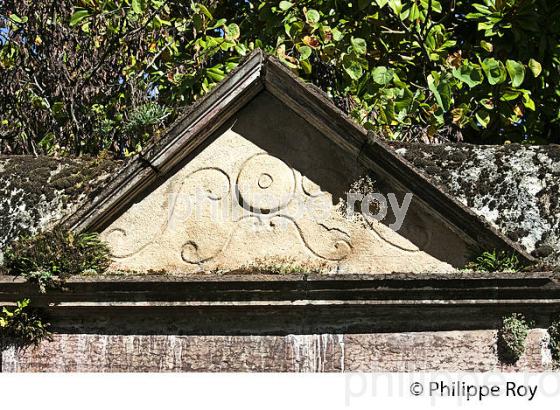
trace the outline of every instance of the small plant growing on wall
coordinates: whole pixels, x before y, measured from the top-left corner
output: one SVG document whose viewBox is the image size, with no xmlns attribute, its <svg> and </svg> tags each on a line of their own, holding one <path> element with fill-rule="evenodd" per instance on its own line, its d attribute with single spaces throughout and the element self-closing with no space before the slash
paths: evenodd
<svg viewBox="0 0 560 410">
<path fill-rule="evenodd" d="M 498 354 L 501 361 L 505 363 L 512 364 L 518 361 L 524 352 L 525 350 L 527 336 L 530 328 L 530 325 L 522 314 L 514 313 L 508 316 L 507 316 L 502 319 L 502 325 L 498 332 Z"/>
<path fill-rule="evenodd" d="M 293 258 L 276 258 L 272 259 L 256 259 L 251 265 L 242 267 L 241 270 L 257 272 L 261 272 L 269 274 L 296 274 L 315 273 L 319 273 L 327 271 L 328 267 L 325 263 L 299 263 Z"/>
<path fill-rule="evenodd" d="M 110 251 L 107 244 L 100 239 L 97 234 L 90 233 L 82 234 L 75 234 L 56 227 L 54 230 L 33 236 L 20 239 L 10 246 L 5 253 L 5 265 L 4 270 L 9 274 L 17 276 L 23 276 L 28 280 L 38 283 L 41 291 L 45 292 L 47 287 L 56 284 L 73 275 L 89 272 L 103 273 L 108 267 L 110 263 Z"/>
<path fill-rule="evenodd" d="M 482 272 L 516 272 L 521 269 L 521 265 L 516 255 L 512 255 L 502 251 L 492 250 L 494 251 L 487 251 L 483 252 L 472 261 L 467 264 L 465 268 L 472 270 Z"/>
<path fill-rule="evenodd" d="M 554 361 L 557 367 L 560 366 L 560 317 L 554 321 L 548 329 L 549 338 L 549 347 L 551 351 L 553 361 Z"/>
<path fill-rule="evenodd" d="M 44 322 L 36 311 L 29 307 L 30 302 L 28 298 L 17 302 L 17 305 L 13 308 L 4 307 L 0 313 L 0 350 L 4 350 L 8 347 L 13 346 L 19 348 L 31 345 L 36 345 L 41 341 L 50 337 L 48 329 L 49 324 Z"/>
</svg>

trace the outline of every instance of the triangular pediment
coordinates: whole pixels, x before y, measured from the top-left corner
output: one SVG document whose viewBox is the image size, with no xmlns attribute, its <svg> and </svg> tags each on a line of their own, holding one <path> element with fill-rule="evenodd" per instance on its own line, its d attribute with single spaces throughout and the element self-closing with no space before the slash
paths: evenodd
<svg viewBox="0 0 560 410">
<path fill-rule="evenodd" d="M 445 272 L 463 266 L 474 246 L 485 249 L 506 249 L 528 259 L 521 250 L 402 161 L 382 143 L 371 138 L 313 88 L 303 84 L 277 62 L 256 52 L 216 89 L 181 117 L 164 138 L 127 166 L 95 201 L 68 219 L 66 223 L 75 230 L 98 230 L 114 251 L 114 269 L 141 271 L 161 270 L 184 273 L 258 269 L 359 273 L 392 272 Z"/>
</svg>

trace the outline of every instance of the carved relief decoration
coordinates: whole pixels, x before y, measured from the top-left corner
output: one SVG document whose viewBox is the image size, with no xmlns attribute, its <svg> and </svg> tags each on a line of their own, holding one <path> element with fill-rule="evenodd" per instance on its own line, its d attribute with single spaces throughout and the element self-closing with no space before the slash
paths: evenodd
<svg viewBox="0 0 560 410">
<path fill-rule="evenodd" d="M 335 163 L 329 159 L 328 147 L 316 147 L 327 151 L 317 154 L 328 161 L 296 158 L 297 167 L 290 162 L 291 155 L 302 156 L 301 152 L 285 143 L 281 157 L 229 129 L 215 140 L 173 176 L 135 204 L 113 222 L 102 234 L 112 247 L 116 268 L 142 271 L 162 269 L 185 273 L 218 269 L 236 269 L 259 260 L 290 259 L 302 264 L 319 262 L 331 271 L 360 273 L 393 270 L 410 270 L 413 264 L 423 269 L 446 269 L 448 265 L 428 255 L 407 239 L 375 220 L 348 218 L 342 210 L 344 206 L 343 193 L 349 178 L 357 177 L 357 173 L 343 162 Z M 405 228 L 418 230 L 417 236 L 430 240 L 429 230 L 419 217 Z M 301 145 L 301 140 L 315 137 L 303 135 L 297 145 Z"/>
</svg>

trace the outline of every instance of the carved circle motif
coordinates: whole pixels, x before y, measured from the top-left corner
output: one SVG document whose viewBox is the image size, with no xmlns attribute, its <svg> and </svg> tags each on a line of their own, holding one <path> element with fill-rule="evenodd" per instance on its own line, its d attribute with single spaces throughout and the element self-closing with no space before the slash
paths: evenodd
<svg viewBox="0 0 560 410">
<path fill-rule="evenodd" d="M 266 189 L 270 187 L 271 186 L 273 182 L 273 177 L 266 173 L 264 173 L 260 175 L 258 182 L 259 187 L 262 189 Z"/>
<path fill-rule="evenodd" d="M 267 154 L 257 154 L 248 159 L 242 166 L 237 179 L 237 188 L 241 205 L 256 213 L 268 213 L 276 211 L 286 206 L 293 197 L 295 188 L 295 176 L 293 170 L 281 160 Z"/>
</svg>

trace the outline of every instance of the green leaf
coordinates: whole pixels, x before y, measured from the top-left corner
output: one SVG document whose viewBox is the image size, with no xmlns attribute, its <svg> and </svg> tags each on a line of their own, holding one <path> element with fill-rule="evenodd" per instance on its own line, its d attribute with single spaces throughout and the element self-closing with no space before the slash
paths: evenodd
<svg viewBox="0 0 560 410">
<path fill-rule="evenodd" d="M 417 4 L 415 3 L 414 2 L 409 10 L 408 8 L 408 14 L 407 18 L 412 22 L 416 21 L 416 20 L 421 18 L 421 14 Z M 403 17 L 401 14 L 401 18 Z"/>
<path fill-rule="evenodd" d="M 524 93 L 523 96 L 523 103 L 526 108 L 531 110 L 534 111 L 536 110 L 536 106 L 534 100 L 530 97 L 529 93 Z"/>
<path fill-rule="evenodd" d="M 437 86 L 434 78 L 431 73 L 427 78 L 428 82 L 428 87 L 433 94 L 439 106 L 444 112 L 448 111 L 451 105 L 452 96 L 451 87 L 447 82 L 440 80 Z"/>
<path fill-rule="evenodd" d="M 490 123 L 491 117 L 489 112 L 483 109 L 481 109 L 476 112 L 475 116 L 478 122 L 483 128 L 487 128 L 488 124 Z"/>
<path fill-rule="evenodd" d="M 350 55 L 346 54 L 342 60 L 342 64 L 345 71 L 350 77 L 353 80 L 358 80 L 362 77 L 363 73 L 363 69 L 359 61 Z"/>
<path fill-rule="evenodd" d="M 525 76 L 525 68 L 522 64 L 517 62 L 513 60 L 506 60 L 506 67 L 512 81 L 512 86 L 517 88 L 523 83 Z"/>
<path fill-rule="evenodd" d="M 480 42 L 481 47 L 488 52 L 492 52 L 493 51 L 493 47 L 492 43 L 482 40 Z"/>
<path fill-rule="evenodd" d="M 540 63 L 537 61 L 531 58 L 528 63 L 528 66 L 535 78 L 539 76 L 540 75 L 542 71 L 542 67 Z"/>
<path fill-rule="evenodd" d="M 481 84 L 484 80 L 482 72 L 478 66 L 475 66 L 468 63 L 464 63 L 460 67 L 453 70 L 453 76 L 458 79 L 462 82 L 465 83 L 471 88 Z"/>
<path fill-rule="evenodd" d="M 401 0 L 388 0 L 389 7 L 390 7 L 397 16 L 400 15 L 403 8 L 403 6 Z"/>
<path fill-rule="evenodd" d="M 71 17 L 69 25 L 72 27 L 76 26 L 78 24 L 83 20 L 88 17 L 89 17 L 90 13 L 89 10 L 83 9 L 77 9 Z"/>
<path fill-rule="evenodd" d="M 492 100 L 487 98 L 483 98 L 485 99 L 480 100 L 481 105 L 486 108 L 490 110 L 494 109 L 494 104 Z"/>
<path fill-rule="evenodd" d="M 302 60 L 306 60 L 311 56 L 312 50 L 309 46 L 304 46 L 306 45 L 299 47 L 300 58 L 299 56 L 300 61 Z"/>
<path fill-rule="evenodd" d="M 21 17 L 14 13 L 13 13 L 9 15 L 10 20 L 11 20 L 16 23 L 21 24 L 23 24 L 27 22 L 28 20 L 27 16 Z"/>
<path fill-rule="evenodd" d="M 212 79 L 213 81 L 218 82 L 223 80 L 225 76 L 225 74 L 222 69 L 215 67 L 210 68 L 206 69 L 206 73 L 208 77 Z"/>
<path fill-rule="evenodd" d="M 309 9 L 306 14 L 306 16 L 308 23 L 313 24 L 315 24 L 319 22 L 320 20 L 320 15 L 318 11 L 313 9 Z"/>
<path fill-rule="evenodd" d="M 290 9 L 293 5 L 294 4 L 288 1 L 281 1 L 279 4 L 279 8 L 283 11 Z"/>
<path fill-rule="evenodd" d="M 145 1 L 143 0 L 131 0 L 131 5 L 134 12 L 134 13 L 138 14 L 142 14 L 144 10 L 145 6 Z"/>
<path fill-rule="evenodd" d="M 64 102 L 58 101 L 57 101 L 52 104 L 52 110 L 55 116 L 59 117 L 65 114 L 65 106 Z"/>
<path fill-rule="evenodd" d="M 438 90 L 436 84 L 435 86 L 435 81 L 431 73 L 427 78 L 428 87 L 433 94 L 436 99 L 436 100 L 441 107 L 442 103 L 441 97 Z"/>
<path fill-rule="evenodd" d="M 383 66 L 378 66 L 380 67 L 377 67 L 373 70 L 371 75 L 374 82 L 381 85 L 385 85 L 389 83 L 390 83 L 393 78 L 394 73 L 393 70 L 387 69 L 387 68 Z"/>
<path fill-rule="evenodd" d="M 224 51 L 226 51 L 235 47 L 235 41 L 231 40 L 227 40 L 221 43 L 220 44 L 220 49 Z"/>
<path fill-rule="evenodd" d="M 239 38 L 240 36 L 240 29 L 238 25 L 234 23 L 230 23 L 225 29 L 225 38 L 228 40 L 235 40 Z"/>
<path fill-rule="evenodd" d="M 196 8 L 201 12 L 210 20 L 214 19 L 212 15 L 206 6 L 202 4 L 198 3 L 195 7 Z"/>
<path fill-rule="evenodd" d="M 304 27 L 304 23 L 300 21 L 296 21 L 293 23 L 285 22 L 284 24 L 284 28 L 287 35 L 291 38 L 299 37 Z"/>
<path fill-rule="evenodd" d="M 303 70 L 307 75 L 311 74 L 312 70 L 312 68 L 311 64 L 308 60 L 304 60 L 299 62 Z"/>
<path fill-rule="evenodd" d="M 438 86 L 438 90 L 441 97 L 441 107 L 445 113 L 446 112 L 450 109 L 452 102 L 452 92 L 451 87 L 449 83 L 445 81 L 441 81 L 439 85 Z"/>
<path fill-rule="evenodd" d="M 442 7 L 440 2 L 436 0 L 431 0 L 433 1 L 427 0 L 420 0 L 420 3 L 423 8 L 423 9 L 427 10 L 431 4 L 431 11 L 438 13 L 442 13 Z"/>
<path fill-rule="evenodd" d="M 228 19 L 222 18 L 218 20 L 215 23 L 208 27 L 209 30 L 214 29 L 221 27 L 222 27 L 226 24 L 227 20 Z"/>
<path fill-rule="evenodd" d="M 505 101 L 512 101 L 517 99 L 522 93 L 519 91 L 510 89 L 506 89 L 500 98 L 500 100 Z"/>
<path fill-rule="evenodd" d="M 236 44 L 235 49 L 235 50 L 239 55 L 244 56 L 246 55 L 248 51 L 246 46 L 243 44 Z"/>
<path fill-rule="evenodd" d="M 507 78 L 507 73 L 505 68 L 502 62 L 493 58 L 486 58 L 482 63 L 482 67 L 488 79 L 488 81 L 491 85 L 495 85 L 504 82 Z"/>
<path fill-rule="evenodd" d="M 351 39 L 351 43 L 353 48 L 356 52 L 357 53 L 362 55 L 366 54 L 367 50 L 367 45 L 365 40 L 361 38 L 356 38 L 352 37 Z"/>
<path fill-rule="evenodd" d="M 338 41 L 342 40 L 344 36 L 341 31 L 337 28 L 336 27 L 332 29 L 333 40 L 338 42 Z"/>
</svg>

